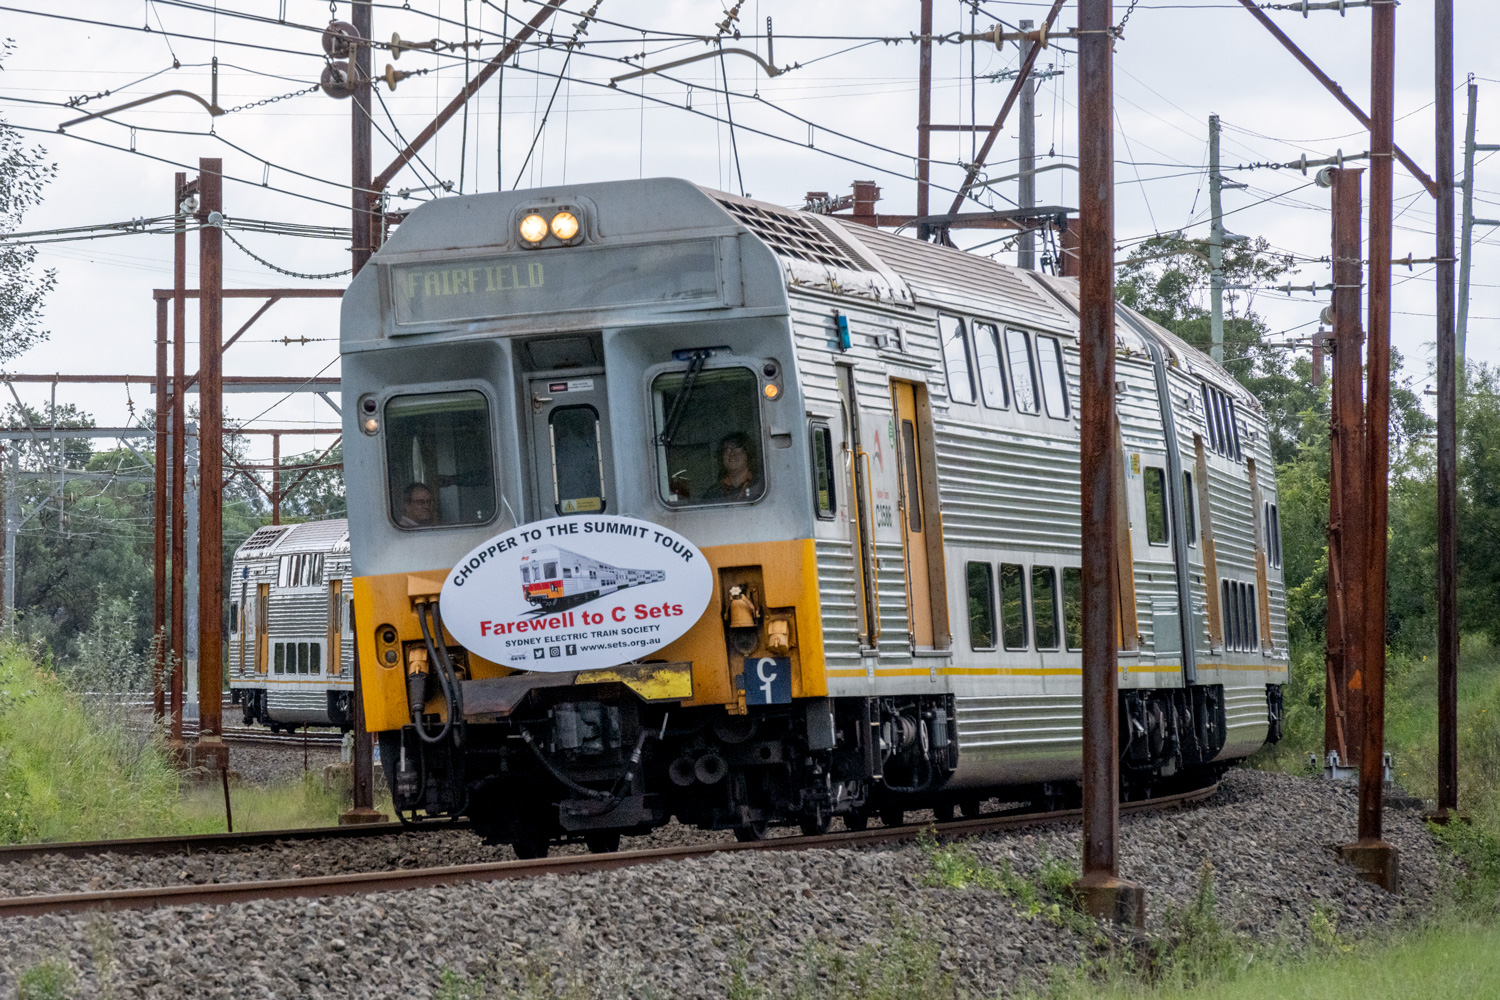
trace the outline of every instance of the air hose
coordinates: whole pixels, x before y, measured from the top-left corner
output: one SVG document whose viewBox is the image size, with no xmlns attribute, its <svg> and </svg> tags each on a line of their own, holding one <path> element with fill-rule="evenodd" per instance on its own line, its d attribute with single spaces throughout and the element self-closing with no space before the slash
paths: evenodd
<svg viewBox="0 0 1500 1000">
<path fill-rule="evenodd" d="M 447 710 L 447 717 L 442 727 L 435 736 L 428 735 L 423 719 L 423 705 L 412 705 L 411 709 L 417 734 L 424 743 L 435 744 L 443 742 L 449 735 L 453 727 L 456 716 L 455 709 L 455 700 L 450 688 L 444 660 L 439 660 L 427 616 L 427 605 L 420 603 L 417 607 L 417 615 L 426 646 L 430 668 L 436 672 Z"/>
</svg>

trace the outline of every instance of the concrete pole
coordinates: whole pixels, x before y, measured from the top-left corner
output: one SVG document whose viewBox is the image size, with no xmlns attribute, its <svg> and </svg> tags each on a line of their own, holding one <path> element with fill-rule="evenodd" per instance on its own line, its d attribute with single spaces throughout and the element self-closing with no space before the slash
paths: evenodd
<svg viewBox="0 0 1500 1000">
<path fill-rule="evenodd" d="M 1470 291 L 1470 273 L 1472 256 L 1474 168 L 1476 124 L 1477 86 L 1471 74 L 1467 86 L 1467 117 L 1464 162 L 1460 268 L 1455 341 L 1457 370 L 1463 372 Z"/>
<path fill-rule="evenodd" d="M 182 676 L 186 685 L 186 702 L 192 705 L 195 714 L 198 710 L 200 643 L 199 625 L 200 617 L 199 596 L 200 590 L 199 551 L 200 529 L 199 517 L 200 475 L 199 462 L 200 440 L 198 423 L 189 423 L 185 429 L 186 447 L 186 467 L 183 486 L 184 528 L 186 539 L 184 549 L 184 600 L 185 606 L 183 664 Z"/>
<path fill-rule="evenodd" d="M 1020 92 L 1018 105 L 1019 129 L 1018 169 L 1021 174 L 1018 180 L 1018 206 L 1023 209 L 1033 208 L 1036 204 L 1035 157 L 1035 84 L 1028 80 Z M 1036 270 L 1035 234 L 1028 218 L 1018 241 L 1017 266 L 1029 270 Z M 1019 29 L 1024 32 L 1033 29 L 1033 20 L 1020 20 Z M 1021 48 L 1023 61 L 1028 47 L 1022 43 Z"/>
<path fill-rule="evenodd" d="M 1209 244 L 1211 272 L 1211 358 L 1222 364 L 1224 359 L 1223 308 L 1224 275 L 1223 266 L 1223 251 L 1225 232 L 1222 222 L 1220 155 L 1220 121 L 1218 115 L 1209 115 L 1209 178 L 1211 217 Z"/>
<path fill-rule="evenodd" d="M 189 196 L 186 173 L 176 173 L 176 187 L 178 198 L 174 234 L 173 356 L 171 424 L 171 545 L 170 688 L 170 727 L 169 746 L 180 755 L 182 750 L 186 660 L 187 564 L 190 558 L 185 542 L 186 494 L 186 328 L 186 201 Z"/>
<path fill-rule="evenodd" d="M 19 490 L 20 441 L 13 439 L 8 442 L 5 473 L 4 528 L 5 538 L 3 582 L 4 622 L 5 630 L 13 633 L 16 619 L 17 533 L 20 525 Z"/>
</svg>

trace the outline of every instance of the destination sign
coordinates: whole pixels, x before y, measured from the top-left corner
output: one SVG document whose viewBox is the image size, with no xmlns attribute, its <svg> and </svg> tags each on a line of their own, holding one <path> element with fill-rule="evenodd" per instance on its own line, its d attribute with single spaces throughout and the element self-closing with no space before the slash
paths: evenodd
<svg viewBox="0 0 1500 1000">
<path fill-rule="evenodd" d="M 509 316 L 635 305 L 718 301 L 720 294 L 717 254 L 713 240 L 697 240 L 667 244 L 652 244 L 628 247 L 581 247 L 445 261 L 393 265 L 390 269 L 391 293 L 397 326 L 504 318 Z"/>
</svg>

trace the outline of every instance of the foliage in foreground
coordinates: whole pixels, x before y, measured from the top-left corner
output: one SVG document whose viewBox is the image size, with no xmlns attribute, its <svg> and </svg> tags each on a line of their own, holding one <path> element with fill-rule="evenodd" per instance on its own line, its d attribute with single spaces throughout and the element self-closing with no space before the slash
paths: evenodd
<svg viewBox="0 0 1500 1000">
<path fill-rule="evenodd" d="M 89 670 L 63 675 L 41 666 L 29 651 L 12 643 L 0 644 L 0 843 L 83 840 L 223 831 L 224 819 L 222 791 L 218 785 L 185 786 L 169 759 L 161 735 L 136 725 L 113 698 L 87 696 L 79 686 L 94 678 Z M 236 831 L 331 825 L 344 805 L 341 794 L 325 789 L 320 775 L 308 774 L 301 779 L 266 786 L 236 785 L 232 790 Z"/>
</svg>

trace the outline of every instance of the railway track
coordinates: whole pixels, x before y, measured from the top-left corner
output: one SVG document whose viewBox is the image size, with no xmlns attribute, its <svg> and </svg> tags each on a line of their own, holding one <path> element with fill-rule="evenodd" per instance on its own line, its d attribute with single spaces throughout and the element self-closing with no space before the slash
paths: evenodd
<svg viewBox="0 0 1500 1000">
<path fill-rule="evenodd" d="M 82 858 L 111 853 L 146 856 L 223 852 L 281 842 L 327 839 L 360 839 L 398 833 L 405 829 L 399 822 L 328 827 L 315 827 L 241 833 L 213 833 L 94 841 L 0 845 L 0 873 L 6 865 L 46 856 Z"/>
<path fill-rule="evenodd" d="M 733 842 L 440 867 L 269 880 L 12 897 L 0 899 L 0 918 L 199 904 L 220 905 L 256 900 L 350 895 L 550 875 L 579 874 L 742 851 L 781 851 L 854 847 L 914 840 L 932 826 L 926 824 L 774 839 L 748 843 Z M 936 824 L 937 836 L 948 839 L 1033 826 L 1061 824 L 1081 820 L 1082 810 L 1072 809 L 1036 813 L 1002 814 Z M 1217 783 L 1202 789 L 1119 805 L 1122 814 L 1178 808 L 1207 799 L 1218 787 Z M 347 835 L 378 835 L 379 827 L 369 827 Z M 76 844 L 62 846 L 81 850 L 94 845 Z M 278 835 L 269 833 L 256 836 L 274 840 Z M 313 831 L 297 831 L 305 836 L 318 835 Z"/>
<path fill-rule="evenodd" d="M 311 748 L 339 748 L 342 744 L 342 734 L 335 731 L 272 732 L 266 728 L 254 726 L 224 726 L 222 735 L 225 741 L 232 744 L 268 746 L 275 746 L 290 749 L 300 749 L 305 743 Z M 184 722 L 183 731 L 184 739 L 196 739 L 198 728 L 196 723 Z"/>
</svg>

